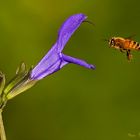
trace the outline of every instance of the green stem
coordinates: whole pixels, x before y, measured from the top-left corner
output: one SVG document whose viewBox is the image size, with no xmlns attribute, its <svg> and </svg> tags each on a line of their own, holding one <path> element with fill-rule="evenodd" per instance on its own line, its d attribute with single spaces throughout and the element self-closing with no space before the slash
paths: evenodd
<svg viewBox="0 0 140 140">
<path fill-rule="evenodd" d="M 6 136 L 3 122 L 2 115 L 2 111 L 0 109 L 0 136 L 1 140 L 6 140 Z"/>
</svg>

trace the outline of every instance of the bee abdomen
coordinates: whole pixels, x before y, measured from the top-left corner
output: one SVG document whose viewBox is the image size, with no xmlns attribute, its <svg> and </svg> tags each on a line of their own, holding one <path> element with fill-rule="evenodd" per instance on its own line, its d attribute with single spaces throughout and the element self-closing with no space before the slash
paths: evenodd
<svg viewBox="0 0 140 140">
<path fill-rule="evenodd" d="M 140 44 L 139 43 L 134 41 L 133 43 L 133 47 L 131 47 L 137 50 L 140 50 Z"/>
</svg>

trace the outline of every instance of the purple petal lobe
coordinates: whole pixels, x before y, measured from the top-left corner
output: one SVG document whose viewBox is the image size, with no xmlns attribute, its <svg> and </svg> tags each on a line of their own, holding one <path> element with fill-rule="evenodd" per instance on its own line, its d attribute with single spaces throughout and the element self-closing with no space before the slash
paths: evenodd
<svg viewBox="0 0 140 140">
<path fill-rule="evenodd" d="M 83 60 L 79 59 L 69 56 L 68 56 L 64 54 L 62 54 L 62 56 L 63 60 L 67 62 L 76 64 L 90 69 L 95 69 L 95 66 L 90 64 L 89 64 Z"/>
<path fill-rule="evenodd" d="M 60 52 L 62 51 L 65 45 L 69 39 L 72 35 L 77 29 L 81 24 L 81 23 L 88 17 L 83 14 L 76 14 L 70 17 L 64 22 L 59 31 L 58 36 L 57 45 L 59 53 Z"/>
</svg>

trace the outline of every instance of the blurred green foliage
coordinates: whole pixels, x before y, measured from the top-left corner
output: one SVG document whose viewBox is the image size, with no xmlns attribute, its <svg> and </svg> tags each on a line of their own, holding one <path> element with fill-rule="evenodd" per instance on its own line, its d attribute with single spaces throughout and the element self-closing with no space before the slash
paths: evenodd
<svg viewBox="0 0 140 140">
<path fill-rule="evenodd" d="M 51 47 L 55 41 L 57 36 L 57 32 L 60 26 L 70 15 L 82 12 L 88 15 L 89 19 L 95 23 L 94 27 L 86 23 L 82 24 L 81 26 L 72 37 L 66 46 L 65 53 L 75 57 L 82 58 L 96 65 L 96 70 L 92 71 L 72 64 L 65 67 L 60 71 L 48 77 L 41 81 L 34 87 L 13 99 L 9 101 L 3 113 L 5 127 L 8 140 L 133 140 L 140 139 L 140 91 L 139 84 L 140 78 L 139 74 L 140 68 L 140 52 L 133 52 L 134 59 L 130 62 L 127 61 L 126 56 L 118 51 L 108 48 L 108 44 L 102 40 L 114 36 L 118 36 L 127 37 L 136 33 L 135 40 L 140 42 L 140 1 L 135 0 L 131 1 L 121 0 L 114 1 L 110 0 L 60 0 L 34 0 L 9 0 L 0 2 L 0 68 L 5 74 L 9 81 L 15 74 L 16 68 L 22 60 L 30 66 L 36 64 Z"/>
</svg>

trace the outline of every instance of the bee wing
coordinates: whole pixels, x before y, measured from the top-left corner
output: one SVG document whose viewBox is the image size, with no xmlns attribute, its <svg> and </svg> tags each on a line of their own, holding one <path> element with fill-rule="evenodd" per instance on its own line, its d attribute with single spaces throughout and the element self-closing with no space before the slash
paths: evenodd
<svg viewBox="0 0 140 140">
<path fill-rule="evenodd" d="M 126 39 L 132 39 L 137 35 L 135 34 L 132 35 L 125 38 Z"/>
</svg>

